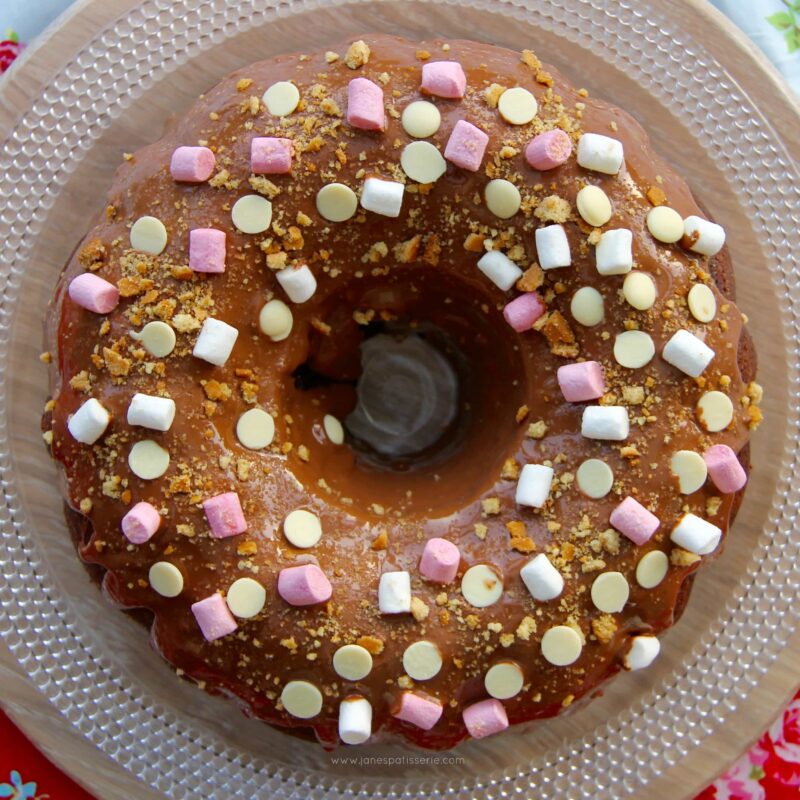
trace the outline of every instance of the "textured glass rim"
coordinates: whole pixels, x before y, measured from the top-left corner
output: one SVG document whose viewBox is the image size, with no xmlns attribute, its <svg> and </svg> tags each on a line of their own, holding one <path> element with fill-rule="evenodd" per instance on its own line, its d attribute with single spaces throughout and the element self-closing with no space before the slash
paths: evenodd
<svg viewBox="0 0 800 800">
<path fill-rule="evenodd" d="M 101 132 L 142 93 L 183 63 L 228 38 L 274 19 L 303 13 L 316 7 L 314 0 L 149 0 L 107 27 L 65 66 L 9 134 L 0 157 L 0 232 L 7 244 L 0 254 L 0 286 L 3 290 L 0 324 L 0 481 L 4 501 L 0 508 L 0 567 L 6 581 L 0 585 L 0 633 L 33 682 L 83 735 L 124 768 L 173 798 L 192 797 L 197 790 L 242 798 L 305 796 L 325 788 L 340 795 L 379 797 L 498 796 L 533 789 L 543 798 L 594 797 L 611 784 L 619 794 L 639 790 L 720 727 L 729 713 L 747 696 L 786 644 L 800 614 L 790 601 L 800 582 L 800 540 L 792 541 L 793 506 L 800 495 L 789 483 L 798 466 L 796 446 L 800 425 L 797 406 L 791 410 L 775 500 L 769 514 L 769 528 L 758 538 L 746 574 L 726 606 L 682 664 L 647 697 L 577 741 L 550 752 L 541 765 L 475 782 L 355 782 L 308 769 L 303 775 L 242 755 L 221 741 L 132 692 L 116 667 L 110 667 L 69 610 L 57 606 L 58 592 L 42 565 L 39 549 L 19 499 L 12 467 L 6 406 L 11 319 L 27 261 L 62 184 Z M 800 341 L 800 291 L 791 275 L 800 265 L 788 245 L 793 234 L 787 206 L 800 207 L 800 181 L 784 181 L 797 171 L 772 129 L 746 94 L 711 55 L 645 1 L 625 0 L 600 9 L 590 0 L 462 0 L 464 6 L 525 20 L 568 40 L 622 67 L 661 103 L 681 112 L 690 131 L 751 210 L 752 227 L 765 253 L 772 280 L 782 287 L 782 324 L 787 343 Z M 728 158 L 732 150 L 760 158 L 765 166 L 760 182 L 746 181 L 744 165 Z M 790 396 L 800 397 L 800 360 L 795 348 L 788 348 L 787 379 Z M 194 34 L 163 56 L 177 19 Z M 68 119 L 77 144 L 65 149 L 58 121 Z M 30 147 L 47 157 L 45 168 L 31 172 Z M 699 67 L 690 73 L 680 69 L 676 51 Z M 333 0 L 326 5 L 354 6 L 365 0 Z M 70 115 L 64 98 L 69 95 L 81 114 Z M 93 701 L 98 692 L 108 699 L 102 707 Z M 606 780 L 598 784 L 597 765 L 601 764 Z M 703 689 L 705 703 L 696 705 L 698 687 Z M 713 93 L 700 75 L 714 79 Z M 140 47 L 144 38 L 161 46 Z M 449 0 L 420 0 L 435 5 Z M 119 64 L 128 80 L 120 81 Z"/>
</svg>

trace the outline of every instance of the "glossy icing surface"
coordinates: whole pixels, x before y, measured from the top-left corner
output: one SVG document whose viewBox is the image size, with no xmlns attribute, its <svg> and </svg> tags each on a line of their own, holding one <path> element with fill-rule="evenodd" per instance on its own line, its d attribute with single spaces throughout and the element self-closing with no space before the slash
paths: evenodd
<svg viewBox="0 0 800 800">
<path fill-rule="evenodd" d="M 93 227 L 66 268 L 48 320 L 48 345 L 58 354 L 53 368 L 52 453 L 63 464 L 68 502 L 87 516 L 92 528 L 80 555 L 105 569 L 104 588 L 119 605 L 153 611 L 153 643 L 172 665 L 210 690 L 237 694 L 254 714 L 274 724 L 312 729 L 324 744 L 336 744 L 339 703 L 350 694 L 364 695 L 373 707 L 372 730 L 398 734 L 424 747 L 451 747 L 464 737 L 463 707 L 486 697 L 484 675 L 495 662 L 513 659 L 524 672 L 523 690 L 503 703 L 511 723 L 557 714 L 619 669 L 633 634 L 660 632 L 672 624 L 685 580 L 702 561 L 677 552 L 668 533 L 687 510 L 726 530 L 738 496 L 720 494 L 711 483 L 683 496 L 668 466 L 674 452 L 725 444 L 741 452 L 755 418 L 752 353 L 741 356 L 742 314 L 717 286 L 733 285 L 725 251 L 711 261 L 653 239 L 644 222 L 658 195 L 683 216 L 703 215 L 685 184 L 650 150 L 645 134 L 630 115 L 591 98 L 517 53 L 468 42 L 416 44 L 390 37 L 369 36 L 370 61 L 352 70 L 341 58 L 287 56 L 246 67 L 211 90 L 158 141 L 121 165 L 108 197 L 108 213 Z M 420 335 L 449 359 L 459 377 L 459 413 L 434 448 L 391 463 L 355 444 L 333 445 L 322 429 L 326 413 L 343 420 L 355 406 L 360 342 L 375 332 Z M 429 58 L 461 61 L 468 80 L 464 100 L 432 99 L 442 113 L 441 127 L 429 140 L 442 151 L 457 120 L 468 119 L 491 137 L 482 168 L 474 174 L 453 166 L 432 186 L 407 182 L 398 163 L 408 137 L 398 116 L 420 93 L 421 66 Z M 539 290 L 554 326 L 559 312 L 575 340 L 556 343 L 552 330 L 517 333 L 503 320 L 502 307 L 519 292 L 498 290 L 475 266 L 483 251 L 501 248 L 525 269 L 536 261 L 535 228 L 563 221 L 571 247 L 572 266 L 548 271 Z M 592 228 L 577 216 L 575 196 L 587 182 L 604 188 L 614 211 L 604 229 L 631 229 L 635 267 L 653 278 L 658 296 L 652 309 L 639 313 L 621 298 L 623 275 L 603 277 L 596 272 Z M 591 441 L 580 434 L 583 405 L 563 402 L 555 369 L 579 359 L 595 359 L 605 368 L 606 404 L 627 406 L 632 429 L 626 442 Z M 554 128 L 608 135 L 623 142 L 626 162 L 618 176 L 589 172 L 571 160 L 548 173 L 531 170 L 521 153 L 533 134 Z M 402 213 L 396 220 L 361 210 L 347 223 L 327 223 L 316 210 L 315 195 L 325 183 L 341 182 L 358 191 L 369 176 L 406 182 Z M 266 608 L 222 640 L 205 642 L 189 606 L 246 576 L 267 588 Z M 287 301 L 275 278 L 276 267 L 308 263 L 319 285 L 312 299 L 292 307 L 293 331 L 283 342 L 272 342 L 258 330 L 259 309 L 273 296 Z M 278 571 L 309 560 L 320 565 L 333 586 L 332 599 L 318 606 L 292 608 L 276 593 Z M 348 81 L 367 76 L 383 87 L 388 127 L 383 134 L 356 130 L 344 121 Z M 662 347 L 679 327 L 701 334 L 716 356 L 700 379 L 690 379 L 660 358 Z M 122 302 L 106 317 L 87 312 L 66 298 L 67 282 L 88 267 L 121 288 Z M 188 231 L 204 226 L 227 232 L 226 272 L 214 276 L 188 270 Z M 209 315 L 237 327 L 240 336 L 225 366 L 213 366 L 190 355 L 200 324 Z M 425 542 L 435 535 L 456 543 L 462 556 L 457 580 L 445 587 L 422 580 L 417 567 Z M 256 135 L 292 138 L 295 152 L 292 174 L 255 177 L 250 172 L 250 140 Z M 660 518 L 660 528 L 642 547 L 611 531 L 609 513 L 630 494 Z M 230 490 L 239 493 L 248 531 L 222 541 L 211 536 L 200 501 Z M 126 410 L 134 392 L 172 397 L 179 412 L 169 432 L 161 433 L 126 425 Z M 215 150 L 217 171 L 209 184 L 176 184 L 168 168 L 175 147 L 200 144 Z M 505 124 L 485 90 L 493 84 L 527 87 L 538 99 L 538 117 L 522 127 Z M 525 463 L 549 463 L 557 476 L 545 508 L 531 509 L 514 503 L 517 471 Z M 564 593 L 547 603 L 534 601 L 518 574 L 531 557 L 544 551 L 565 579 Z M 112 413 L 112 425 L 97 445 L 81 445 L 66 432 L 67 419 L 90 396 Z M 459 590 L 461 575 L 476 563 L 489 565 L 504 579 L 501 600 L 485 608 L 470 607 Z M 428 733 L 391 717 L 402 691 L 412 689 L 438 699 L 445 708 L 441 719 Z M 272 230 L 251 236 L 235 230 L 229 213 L 237 197 L 260 192 L 272 198 Z M 238 417 L 256 404 L 275 416 L 276 438 L 266 451 L 247 451 L 235 437 Z M 543 659 L 539 646 L 545 631 L 561 624 L 580 630 L 584 644 L 577 662 L 560 668 Z M 382 572 L 410 572 L 415 614 L 380 615 L 377 588 Z M 309 680 L 323 692 L 323 711 L 308 722 L 291 717 L 279 704 L 281 689 L 290 680 Z M 633 327 L 649 332 L 657 354 L 644 368 L 625 370 L 612 357 L 615 335 Z M 138 501 L 148 501 L 162 512 L 162 528 L 144 545 L 131 545 L 120 532 L 120 518 Z M 127 466 L 129 448 L 139 439 L 156 439 L 171 455 L 164 477 L 142 481 Z M 605 615 L 593 605 L 589 591 L 598 574 L 617 570 L 627 577 L 631 594 L 622 612 Z M 444 666 L 433 679 L 414 683 L 404 674 L 402 656 L 408 645 L 425 638 L 438 644 Z M 695 414 L 697 399 L 710 388 L 722 390 L 734 401 L 734 422 L 720 433 L 705 433 Z M 321 519 L 323 536 L 315 547 L 299 551 L 284 538 L 281 521 L 296 507 L 313 511 Z M 161 218 L 169 234 L 165 252 L 156 258 L 130 250 L 129 229 L 144 214 Z M 372 672 L 357 682 L 344 681 L 331 666 L 336 648 L 359 641 L 373 653 Z M 522 193 L 522 209 L 508 221 L 493 216 L 481 198 L 492 178 L 510 179 Z M 167 320 L 177 331 L 177 347 L 167 358 L 155 359 L 130 335 L 151 320 Z M 588 457 L 607 462 L 616 478 L 610 495 L 588 499 L 575 484 L 576 469 Z M 273 83 L 294 80 L 302 98 L 298 111 L 279 120 L 258 100 Z M 594 328 L 573 321 L 569 300 L 584 285 L 604 295 L 605 318 Z M 653 548 L 674 554 L 666 578 L 653 590 L 636 583 L 637 562 Z M 171 561 L 184 577 L 184 590 L 175 598 L 160 597 L 147 582 L 155 561 Z M 718 303 L 716 319 L 701 325 L 687 310 L 686 295 L 695 282 L 708 282 Z"/>
</svg>

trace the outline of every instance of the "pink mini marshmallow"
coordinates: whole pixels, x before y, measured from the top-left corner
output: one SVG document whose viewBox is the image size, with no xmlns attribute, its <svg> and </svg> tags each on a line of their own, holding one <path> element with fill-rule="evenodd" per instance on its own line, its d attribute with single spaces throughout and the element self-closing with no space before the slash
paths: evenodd
<svg viewBox="0 0 800 800">
<path fill-rule="evenodd" d="M 422 74 L 421 89 L 422 93 L 449 99 L 460 99 L 464 97 L 466 86 L 466 76 L 460 63 L 452 61 L 425 62 L 422 67 Z"/>
<path fill-rule="evenodd" d="M 214 538 L 222 539 L 243 533 L 247 527 L 237 492 L 226 492 L 203 501 L 202 505 Z"/>
<path fill-rule="evenodd" d="M 225 271 L 226 247 L 226 235 L 224 231 L 211 228 L 198 228 L 190 231 L 189 238 L 189 266 L 194 272 L 209 273 L 221 273 Z"/>
<path fill-rule="evenodd" d="M 460 560 L 460 552 L 457 546 L 448 540 L 440 538 L 432 538 L 427 541 L 422 554 L 419 566 L 420 572 L 424 578 L 431 581 L 444 584 L 452 582 L 456 576 Z"/>
<path fill-rule="evenodd" d="M 505 708 L 498 699 L 486 699 L 463 709 L 463 720 L 471 736 L 475 739 L 480 739 L 492 735 L 508 728 L 509 724 Z"/>
<path fill-rule="evenodd" d="M 126 538 L 133 544 L 143 544 L 153 537 L 160 526 L 162 520 L 158 510 L 148 502 L 139 502 L 126 513 L 121 522 L 121 529 Z"/>
<path fill-rule="evenodd" d="M 632 497 L 628 496 L 613 510 L 610 516 L 610 524 L 637 545 L 643 545 L 651 538 L 660 525 L 659 519 Z"/>
<path fill-rule="evenodd" d="M 519 296 L 505 306 L 503 310 L 503 317 L 516 332 L 524 332 L 530 330 L 534 323 L 545 313 L 545 306 L 538 294 L 533 291 Z"/>
<path fill-rule="evenodd" d="M 332 586 L 322 570 L 316 564 L 303 564 L 303 565 L 281 569 L 278 578 L 278 593 L 288 603 L 294 606 L 305 606 L 327 601 L 332 596 Z"/>
<path fill-rule="evenodd" d="M 444 154 L 445 158 L 461 168 L 476 172 L 480 167 L 489 139 L 487 134 L 467 121 L 462 119 L 457 122 L 452 131 L 447 143 Z"/>
<path fill-rule="evenodd" d="M 251 143 L 251 171 L 256 174 L 285 174 L 291 171 L 294 148 L 292 140 L 278 137 L 255 137 Z"/>
<path fill-rule="evenodd" d="M 529 165 L 536 170 L 543 171 L 552 169 L 565 163 L 569 158 L 573 150 L 572 142 L 568 134 L 559 128 L 535 136 L 527 145 L 525 151 L 525 157 Z"/>
<path fill-rule="evenodd" d="M 353 127 L 365 130 L 376 131 L 384 131 L 386 124 L 383 90 L 376 84 L 368 79 L 359 77 L 349 81 L 348 90 L 347 121 Z"/>
<path fill-rule="evenodd" d="M 170 172 L 173 178 L 177 181 L 192 183 L 200 183 L 206 181 L 214 171 L 215 165 L 215 157 L 213 152 L 207 147 L 180 146 L 173 153 L 170 165 Z"/>
<path fill-rule="evenodd" d="M 115 308 L 119 301 L 119 291 L 115 285 L 92 273 L 84 273 L 74 278 L 69 284 L 68 293 L 71 299 L 78 305 L 90 311 L 100 314 L 107 314 Z"/>
<path fill-rule="evenodd" d="M 391 714 L 396 718 L 410 723 L 423 730 L 428 731 L 438 722 L 443 712 L 442 704 L 433 699 L 411 692 L 402 692 L 398 708 Z"/>
<path fill-rule="evenodd" d="M 712 446 L 703 455 L 710 478 L 718 490 L 723 493 L 733 493 L 742 489 L 747 481 L 747 475 L 736 454 L 729 446 L 720 444 Z"/>
<path fill-rule="evenodd" d="M 568 402 L 578 403 L 600 398 L 605 392 L 604 376 L 602 367 L 597 361 L 589 361 L 569 364 L 559 367 L 557 371 L 557 379 L 564 398 Z"/>
<path fill-rule="evenodd" d="M 191 605 L 191 610 L 205 639 L 210 642 L 234 632 L 237 628 L 237 624 L 224 599 L 220 594 L 216 593 Z"/>
</svg>

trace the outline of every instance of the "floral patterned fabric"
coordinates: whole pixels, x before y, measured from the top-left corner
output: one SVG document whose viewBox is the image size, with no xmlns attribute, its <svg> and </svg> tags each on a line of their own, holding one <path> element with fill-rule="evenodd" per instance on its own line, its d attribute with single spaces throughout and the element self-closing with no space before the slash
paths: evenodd
<svg viewBox="0 0 800 800">
<path fill-rule="evenodd" d="M 726 772 L 702 793 L 698 796 L 697 800 L 787 800 L 800 798 L 800 691 L 784 712 L 762 736 L 757 743 Z"/>
<path fill-rule="evenodd" d="M 9 68 L 13 62 L 24 47 L 19 41 L 18 37 L 15 32 L 9 29 L 6 34 L 6 38 L 0 42 L 0 74 Z"/>
<path fill-rule="evenodd" d="M 726 772 L 698 796 L 695 800 L 800 800 L 800 691 L 793 702 L 749 751 Z M 52 765 L 0 710 L 0 738 L 6 745 L 0 749 L 0 800 L 92 800 L 92 796 Z M 800 0 L 767 0 L 763 2 L 743 0 L 712 0 L 715 4 L 741 25 L 773 60 L 796 89 L 800 69 Z M 7 70 L 25 46 L 13 30 L 8 29 L 0 45 L 0 74 Z M 41 20 L 26 18 L 35 30 L 39 30 L 72 0 L 33 0 L 43 15 Z M 748 29 L 748 23 L 782 34 L 789 61 L 772 53 L 774 41 L 760 41 L 760 32 Z M 0 4 L 10 3 L 12 11 L 23 9 L 23 0 L 0 0 Z M 0 6 L 0 26 L 7 9 Z M 766 8 L 771 3 L 783 9 Z M 775 12 L 767 15 L 762 12 L 767 10 Z"/>
</svg>

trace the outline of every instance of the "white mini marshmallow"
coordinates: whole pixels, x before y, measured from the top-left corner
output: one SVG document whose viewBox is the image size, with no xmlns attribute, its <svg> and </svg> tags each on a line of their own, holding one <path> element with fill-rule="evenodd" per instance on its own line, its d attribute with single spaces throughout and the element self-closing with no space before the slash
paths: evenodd
<svg viewBox="0 0 800 800">
<path fill-rule="evenodd" d="M 539 228 L 535 231 L 535 239 L 539 265 L 544 270 L 571 266 L 571 252 L 565 229 L 562 225 L 555 224 Z"/>
<path fill-rule="evenodd" d="M 689 216 L 684 221 L 684 235 L 689 240 L 688 248 L 694 252 L 707 256 L 712 256 L 718 253 L 724 245 L 726 236 L 723 227 L 697 216 Z"/>
<path fill-rule="evenodd" d="M 629 432 L 629 421 L 627 408 L 619 406 L 588 406 L 584 409 L 581 426 L 581 433 L 585 438 L 605 440 L 621 441 L 627 439 Z"/>
<path fill-rule="evenodd" d="M 500 251 L 491 251 L 483 255 L 476 265 L 498 288 L 505 291 L 509 290 L 522 275 L 522 270 L 510 259 Z"/>
<path fill-rule="evenodd" d="M 339 735 L 344 744 L 357 745 L 365 742 L 371 737 L 372 715 L 372 707 L 368 700 L 360 696 L 353 695 L 342 700 L 339 709 Z"/>
<path fill-rule="evenodd" d="M 578 164 L 587 169 L 608 174 L 617 174 L 622 166 L 624 156 L 622 143 L 618 140 L 600 134 L 590 133 L 585 133 L 579 139 L 576 156 Z"/>
<path fill-rule="evenodd" d="M 546 502 L 550 492 L 554 474 L 553 468 L 538 464 L 525 464 L 522 469 L 516 489 L 515 500 L 517 504 L 541 508 Z"/>
<path fill-rule="evenodd" d="M 174 420 L 176 409 L 175 400 L 140 393 L 136 393 L 132 398 L 127 411 L 127 421 L 129 425 L 136 425 L 164 432 L 169 430 Z"/>
<path fill-rule="evenodd" d="M 719 544 L 722 534 L 721 529 L 709 522 L 691 513 L 686 513 L 672 530 L 670 536 L 671 540 L 682 548 L 698 555 L 705 555 L 714 551 Z"/>
<path fill-rule="evenodd" d="M 401 210 L 404 191 L 404 184 L 398 182 L 382 180 L 377 178 L 368 178 L 364 183 L 360 201 L 363 208 L 369 211 L 389 217 L 399 217 Z"/>
<path fill-rule="evenodd" d="M 313 296 L 317 287 L 316 279 L 307 265 L 304 264 L 298 267 L 290 266 L 278 272 L 276 276 L 279 283 L 288 297 L 293 303 L 302 304 Z"/>
<path fill-rule="evenodd" d="M 660 643 L 658 637 L 647 635 L 632 636 L 630 648 L 623 659 L 623 663 L 626 669 L 631 670 L 638 670 L 648 667 L 653 662 L 660 652 Z"/>
<path fill-rule="evenodd" d="M 662 353 L 663 359 L 689 376 L 696 378 L 700 376 L 714 357 L 716 353 L 696 336 L 685 329 L 679 329 L 670 339 L 664 347 Z"/>
<path fill-rule="evenodd" d="M 205 321 L 193 349 L 194 356 L 217 366 L 224 366 L 231 353 L 238 336 L 238 330 L 223 321 L 209 317 Z"/>
<path fill-rule="evenodd" d="M 69 419 L 67 427 L 73 438 L 79 442 L 86 444 L 93 444 L 103 435 L 110 421 L 110 414 L 96 398 L 91 398 L 85 402 L 79 408 Z"/>
<path fill-rule="evenodd" d="M 627 229 L 615 229 L 606 231 L 602 234 L 595 250 L 597 272 L 605 276 L 629 273 L 633 266 L 632 245 L 632 232 Z"/>
<path fill-rule="evenodd" d="M 406 571 L 384 572 L 380 577 L 378 595 L 380 612 L 386 614 L 409 613 L 411 609 L 411 596 L 410 573 Z"/>
<path fill-rule="evenodd" d="M 544 553 L 538 555 L 526 564 L 520 571 L 520 575 L 526 587 L 535 600 L 548 601 L 554 599 L 560 595 L 564 587 L 564 580 L 560 573 Z"/>
</svg>

